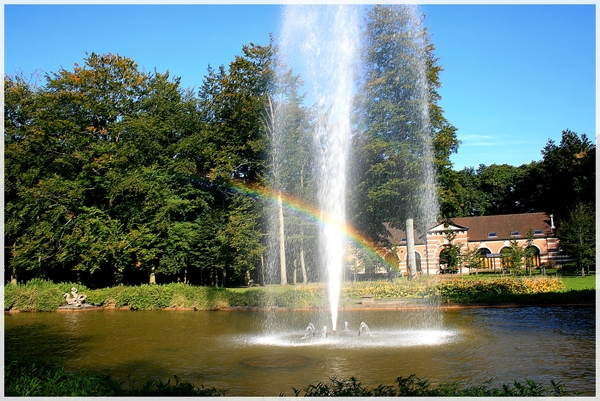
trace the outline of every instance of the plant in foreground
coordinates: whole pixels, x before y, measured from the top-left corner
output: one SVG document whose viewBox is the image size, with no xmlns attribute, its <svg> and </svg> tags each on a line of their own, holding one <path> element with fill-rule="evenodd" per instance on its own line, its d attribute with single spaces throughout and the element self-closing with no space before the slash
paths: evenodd
<svg viewBox="0 0 600 401">
<path fill-rule="evenodd" d="M 122 396 L 224 396 L 228 390 L 201 386 L 197 388 L 194 384 L 187 382 L 182 382 L 175 375 L 175 383 L 171 383 L 170 378 L 166 381 L 151 379 L 139 387 L 135 386 L 135 380 L 130 380 L 127 390 L 123 388 L 122 384 L 107 374 L 85 371 L 67 372 L 64 366 L 58 359 L 44 360 L 30 360 L 25 359 L 8 362 L 5 367 L 4 387 L 6 396 L 32 396 L 39 397 L 58 396 L 63 397 L 76 396 L 80 397 L 99 396 L 111 397 Z"/>
<path fill-rule="evenodd" d="M 523 383 L 516 381 L 511 385 L 504 384 L 497 388 L 489 387 L 491 379 L 482 386 L 462 387 L 457 382 L 447 383 L 442 383 L 436 387 L 431 387 L 427 381 L 413 374 L 407 377 L 400 376 L 396 380 L 396 385 L 385 385 L 381 384 L 373 388 L 366 387 L 354 377 L 347 379 L 330 378 L 331 384 L 321 382 L 315 385 L 309 385 L 302 389 L 292 388 L 295 396 L 319 397 L 346 396 L 374 397 L 421 396 L 439 396 L 443 397 L 456 396 L 506 396 L 513 397 L 566 396 L 577 395 L 571 392 L 567 392 L 561 383 L 551 380 L 551 388 L 544 387 L 528 379 Z"/>
</svg>

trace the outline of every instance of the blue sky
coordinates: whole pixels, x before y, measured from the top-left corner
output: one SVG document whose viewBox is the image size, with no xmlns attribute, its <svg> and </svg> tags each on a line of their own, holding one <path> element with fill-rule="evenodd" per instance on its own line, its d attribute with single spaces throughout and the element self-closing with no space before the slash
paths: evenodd
<svg viewBox="0 0 600 401">
<path fill-rule="evenodd" d="M 458 128 L 457 135 L 462 142 L 457 155 L 451 157 L 456 170 L 472 166 L 507 163 L 516 166 L 543 158 L 540 152 L 550 138 L 559 143 L 562 130 L 569 129 L 596 141 L 596 12 L 594 4 L 580 5 L 429 5 L 421 6 L 439 61 L 445 70 L 441 73 L 441 105 L 449 122 Z M 282 5 L 219 5 L 187 4 L 174 6 L 160 5 L 52 5 L 48 4 L 26 5 L 4 4 L 4 71 L 8 74 L 22 73 L 28 76 L 37 70 L 47 73 L 57 72 L 61 67 L 70 70 L 74 63 L 82 64 L 87 52 L 114 53 L 131 58 L 147 71 L 169 72 L 180 77 L 183 87 L 199 87 L 209 64 L 214 67 L 228 63 L 241 53 L 242 46 L 249 43 L 268 44 L 270 32 L 278 36 Z"/>
</svg>

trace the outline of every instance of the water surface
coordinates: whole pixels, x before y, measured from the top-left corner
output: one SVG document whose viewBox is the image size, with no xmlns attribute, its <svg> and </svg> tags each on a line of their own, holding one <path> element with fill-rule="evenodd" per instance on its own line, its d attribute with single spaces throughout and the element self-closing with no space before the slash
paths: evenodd
<svg viewBox="0 0 600 401">
<path fill-rule="evenodd" d="M 329 377 L 347 378 L 354 376 L 365 385 L 392 384 L 396 378 L 414 373 L 434 384 L 444 381 L 458 381 L 466 385 L 480 385 L 492 378 L 494 386 L 527 378 L 549 386 L 551 378 L 585 395 L 595 395 L 595 308 L 528 307 L 530 308 L 412 311 L 340 311 L 337 336 L 322 337 L 322 327 L 327 325 L 328 316 L 308 311 L 251 312 L 247 311 L 192 312 L 144 311 L 131 312 L 110 310 L 69 313 L 23 313 L 5 316 L 5 355 L 57 356 L 71 369 L 84 368 L 106 372 L 125 382 L 129 374 L 140 383 L 149 378 L 172 379 L 174 374 L 185 381 L 229 389 L 227 396 L 263 396 L 293 395 L 293 389 L 328 381 Z M 358 327 L 364 320 L 371 332 L 358 334 Z M 310 322 L 316 327 L 315 336 L 307 335 L 306 328 Z M 348 321 L 348 331 L 344 331 L 344 321 Z"/>
</svg>

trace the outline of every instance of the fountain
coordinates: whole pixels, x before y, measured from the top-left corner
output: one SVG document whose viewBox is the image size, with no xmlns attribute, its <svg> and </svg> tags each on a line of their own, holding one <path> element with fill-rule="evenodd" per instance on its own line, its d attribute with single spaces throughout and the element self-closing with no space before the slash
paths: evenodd
<svg viewBox="0 0 600 401">
<path fill-rule="evenodd" d="M 370 330 L 366 323 L 363 320 L 360 325 L 358 330 L 358 334 L 359 336 L 364 332 L 370 336 L 371 334 Z"/>
<path fill-rule="evenodd" d="M 352 115 L 357 88 L 357 77 L 360 72 L 361 36 L 359 25 L 360 7 L 344 5 L 291 5 L 285 7 L 283 18 L 278 64 L 286 74 L 280 74 L 277 86 L 289 91 L 290 83 L 286 68 L 290 67 L 302 80 L 306 90 L 305 103 L 309 103 L 314 116 L 311 133 L 313 144 L 310 152 L 314 160 L 313 170 L 316 183 L 314 190 L 319 214 L 317 218 L 320 223 L 318 253 L 320 257 L 318 264 L 322 273 L 319 279 L 327 282 L 331 333 L 336 336 L 345 248 L 347 242 L 345 206 Z M 275 93 L 270 116 L 272 123 L 272 172 L 274 191 L 277 195 L 277 206 L 270 221 L 271 230 L 268 260 L 269 271 L 280 277 L 280 285 L 288 284 L 286 261 L 293 260 L 294 270 L 297 258 L 286 249 L 286 232 L 289 228 L 283 212 L 283 193 L 297 187 L 298 175 L 286 173 L 285 164 L 291 161 L 289 145 L 297 140 L 297 129 L 289 122 L 294 119 L 285 110 L 298 110 L 289 108 L 289 92 Z M 411 122 L 407 124 L 411 143 L 423 141 L 417 148 L 418 157 L 428 162 L 432 160 L 431 144 L 426 141 L 429 137 L 428 94 L 425 60 L 417 42 L 416 49 L 411 48 L 405 52 L 416 60 L 407 64 L 417 69 L 407 74 L 411 87 L 409 110 Z M 438 212 L 432 170 L 430 166 L 418 170 L 428 172 L 418 179 L 419 187 L 410 198 L 424 201 L 418 206 L 413 206 L 407 224 L 412 227 L 412 214 L 417 222 L 432 221 Z M 421 32 L 420 20 L 411 6 L 393 10 L 409 13 L 407 32 Z M 414 255 L 409 255 L 409 262 L 414 262 Z M 306 272 L 303 268 L 303 278 L 306 283 Z M 300 171 L 300 182 L 305 177 Z M 300 259 L 304 266 L 304 253 Z M 300 190 L 306 189 L 301 183 Z"/>
<path fill-rule="evenodd" d="M 285 7 L 281 45 L 283 61 L 298 71 L 305 83 L 308 98 L 315 103 L 315 108 L 320 115 L 313 133 L 313 145 L 317 166 L 317 199 L 320 212 L 319 218 L 323 223 L 320 235 L 320 252 L 322 256 L 320 263 L 326 272 L 326 276 L 331 315 L 331 331 L 335 334 L 337 330 L 337 318 L 345 242 L 345 209 L 347 158 L 350 136 L 350 118 L 355 80 L 355 69 L 359 45 L 358 8 L 347 6 L 296 6 Z"/>
<path fill-rule="evenodd" d="M 307 327 L 304 335 L 303 338 L 307 338 L 314 337 L 315 335 L 316 330 L 314 325 L 312 324 L 314 323 L 309 323 L 309 324 Z"/>
</svg>

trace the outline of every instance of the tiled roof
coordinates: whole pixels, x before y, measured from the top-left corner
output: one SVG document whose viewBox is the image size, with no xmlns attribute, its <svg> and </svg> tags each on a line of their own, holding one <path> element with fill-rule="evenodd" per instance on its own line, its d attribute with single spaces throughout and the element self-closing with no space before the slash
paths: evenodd
<svg viewBox="0 0 600 401">
<path fill-rule="evenodd" d="M 554 236 L 552 231 L 550 218 L 548 214 L 542 212 L 538 213 L 532 213 L 486 216 L 463 217 L 450 219 L 454 225 L 466 227 L 469 241 L 477 241 L 504 240 L 512 238 L 526 238 L 529 229 L 534 230 L 534 237 L 550 237 Z M 395 244 L 405 245 L 406 233 L 402 230 L 391 228 L 386 224 L 387 229 L 391 235 L 390 240 Z M 415 233 L 415 245 L 425 244 L 419 233 Z M 491 233 L 495 233 L 495 236 L 490 236 Z"/>
<path fill-rule="evenodd" d="M 550 237 L 554 235 L 552 234 L 550 217 L 545 213 L 526 213 L 524 214 L 517 214 L 486 216 L 464 217 L 451 219 L 451 221 L 457 224 L 468 228 L 467 234 L 469 241 L 483 241 L 493 239 L 509 239 L 513 237 L 518 238 L 526 238 L 529 229 L 534 230 L 534 236 Z M 490 233 L 495 233 L 497 236 L 490 236 Z"/>
<path fill-rule="evenodd" d="M 386 223 L 384 224 L 388 232 L 391 234 L 389 238 L 393 245 L 406 245 L 406 232 L 403 230 L 392 228 Z M 425 244 L 425 242 L 420 233 L 415 232 L 414 240 L 416 245 L 420 245 Z"/>
</svg>

